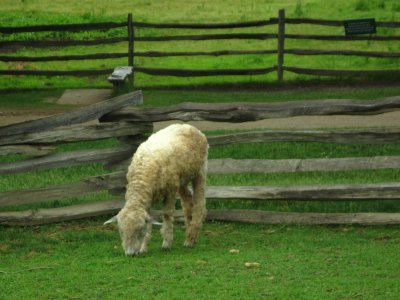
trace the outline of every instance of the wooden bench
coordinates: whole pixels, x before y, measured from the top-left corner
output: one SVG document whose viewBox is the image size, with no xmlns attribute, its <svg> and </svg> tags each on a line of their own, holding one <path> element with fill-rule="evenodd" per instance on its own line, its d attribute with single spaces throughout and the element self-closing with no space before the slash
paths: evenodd
<svg viewBox="0 0 400 300">
<path fill-rule="evenodd" d="M 108 77 L 108 81 L 113 84 L 114 91 L 115 90 L 119 90 L 124 84 L 126 80 L 133 72 L 133 67 L 129 66 L 122 66 L 120 67 L 116 67 L 111 75 L 111 76 Z"/>
<path fill-rule="evenodd" d="M 371 18 L 367 19 L 356 19 L 342 21 L 344 22 L 345 33 L 347 37 L 348 36 L 359 34 L 375 34 L 376 32 L 376 23 L 375 19 Z"/>
</svg>

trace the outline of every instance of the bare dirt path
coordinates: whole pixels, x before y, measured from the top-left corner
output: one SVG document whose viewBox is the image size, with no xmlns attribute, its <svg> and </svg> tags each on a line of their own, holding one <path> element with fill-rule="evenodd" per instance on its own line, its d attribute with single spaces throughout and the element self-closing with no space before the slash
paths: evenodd
<svg viewBox="0 0 400 300">
<path fill-rule="evenodd" d="M 305 116 L 286 118 L 278 118 L 252 122 L 240 123 L 233 123 L 198 121 L 188 122 L 202 130 L 235 130 L 239 129 L 243 130 L 256 129 L 312 129 L 335 128 L 370 127 L 400 127 L 400 111 L 396 111 L 377 115 L 361 116 L 351 116 L 345 115 L 331 116 Z M 50 115 L 61 113 L 75 108 L 79 106 L 89 105 L 106 99 L 110 97 L 112 91 L 107 89 L 81 89 L 77 90 L 66 90 L 62 96 L 55 102 L 59 104 L 68 104 L 68 107 L 52 108 L 28 109 L 24 108 L 18 109 L 14 109 L 0 108 L 0 126 L 41 118 Z M 165 122 L 158 122 L 154 124 L 156 131 L 167 126 L 172 123 L 179 123 L 179 121 L 169 121 Z"/>
</svg>

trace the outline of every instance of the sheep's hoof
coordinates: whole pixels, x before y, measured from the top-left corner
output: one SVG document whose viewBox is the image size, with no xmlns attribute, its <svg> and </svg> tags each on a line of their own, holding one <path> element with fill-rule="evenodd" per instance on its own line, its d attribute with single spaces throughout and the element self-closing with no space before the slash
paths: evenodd
<svg viewBox="0 0 400 300">
<path fill-rule="evenodd" d="M 187 247 L 194 247 L 195 243 L 195 240 L 187 239 L 186 241 L 185 239 L 184 246 Z"/>
<path fill-rule="evenodd" d="M 172 244 L 173 243 L 164 241 L 162 245 L 162 249 L 164 250 L 168 250 L 167 251 L 171 249 Z"/>
</svg>

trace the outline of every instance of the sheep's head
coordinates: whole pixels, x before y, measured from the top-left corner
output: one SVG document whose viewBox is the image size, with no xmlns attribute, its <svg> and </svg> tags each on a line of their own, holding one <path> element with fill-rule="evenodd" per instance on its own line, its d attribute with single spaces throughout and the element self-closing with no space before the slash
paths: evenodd
<svg viewBox="0 0 400 300">
<path fill-rule="evenodd" d="M 117 215 L 108 221 L 103 224 L 117 222 L 122 242 L 122 245 L 127 256 L 138 255 L 140 252 L 148 227 L 149 223 L 151 222 L 151 218 L 145 210 L 137 210 L 133 211 L 126 209 L 122 209 Z"/>
</svg>

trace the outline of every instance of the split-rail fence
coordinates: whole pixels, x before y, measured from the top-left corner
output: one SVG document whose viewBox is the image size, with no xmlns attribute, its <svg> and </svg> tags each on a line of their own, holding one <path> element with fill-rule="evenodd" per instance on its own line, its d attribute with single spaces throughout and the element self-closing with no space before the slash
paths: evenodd
<svg viewBox="0 0 400 300">
<path fill-rule="evenodd" d="M 152 122 L 171 120 L 189 121 L 200 120 L 219 122 L 244 122 L 270 118 L 289 117 L 304 115 L 360 115 L 377 114 L 400 109 L 400 96 L 371 101 L 339 100 L 301 101 L 277 103 L 235 103 L 225 104 L 185 103 L 174 106 L 158 108 L 142 108 L 135 106 L 143 102 L 142 91 L 136 91 L 69 112 L 36 120 L 0 127 L 0 155 L 20 153 L 30 156 L 24 160 L 0 164 L 0 175 L 12 174 L 94 163 L 102 163 L 112 171 L 72 183 L 41 188 L 6 191 L 0 192 L 0 207 L 49 202 L 90 194 L 106 190 L 110 192 L 110 200 L 85 203 L 62 207 L 0 212 L 0 225 L 31 225 L 63 221 L 115 213 L 122 207 L 126 182 L 125 176 L 127 164 L 138 145 L 152 130 Z M 384 201 L 388 199 L 400 199 L 400 182 L 390 183 L 295 186 L 207 186 L 206 197 L 211 201 L 217 200 L 248 199 L 261 201 L 324 200 L 352 201 L 363 200 Z M 209 174 L 295 172 L 364 170 L 400 168 L 400 156 L 377 156 L 350 158 L 317 159 L 251 160 L 215 159 L 209 161 Z M 363 129 L 301 130 L 267 130 L 208 136 L 210 147 L 217 147 L 230 144 L 282 141 L 308 141 L 313 142 L 378 144 L 397 143 L 400 137 L 400 128 L 369 128 Z M 315 224 L 400 224 L 400 213 L 305 213 L 234 209 L 224 210 L 209 210 L 207 218 L 211 220 L 234 221 L 275 224 L 280 223 Z M 59 144 L 117 137 L 127 145 L 106 149 L 91 149 L 54 154 L 54 150 Z M 182 220 L 182 212 L 176 211 L 176 217 Z M 94 124 L 90 120 L 101 120 Z"/>
<path fill-rule="evenodd" d="M 310 56 L 333 55 L 370 57 L 395 59 L 400 58 L 400 51 L 384 51 L 333 49 L 317 49 L 307 48 L 307 42 L 304 43 L 305 48 L 285 48 L 285 40 L 297 40 L 342 41 L 346 42 L 357 41 L 377 41 L 381 42 L 400 41 L 400 36 L 383 34 L 365 35 L 287 34 L 285 29 L 286 25 L 291 24 L 299 25 L 304 24 L 313 26 L 344 27 L 344 20 L 326 20 L 303 18 L 286 18 L 284 10 L 280 10 L 277 18 L 271 18 L 266 20 L 230 23 L 197 24 L 171 23 L 154 23 L 138 22 L 133 20 L 132 14 L 128 14 L 128 21 L 79 24 L 25 26 L 21 27 L 0 27 L 0 33 L 4 36 L 15 34 L 31 32 L 72 32 L 115 29 L 116 28 L 127 28 L 125 36 L 108 37 L 86 40 L 72 39 L 44 40 L 15 38 L 0 41 L 0 49 L 24 47 L 62 47 L 104 45 L 124 42 L 128 43 L 127 51 L 123 53 L 94 53 L 82 55 L 38 56 L 0 55 L 0 61 L 7 62 L 31 62 L 85 60 L 127 58 L 126 65 L 134 67 L 133 76 L 138 73 L 143 73 L 154 76 L 174 76 L 185 77 L 208 76 L 222 76 L 226 75 L 235 76 L 260 75 L 277 72 L 277 80 L 282 82 L 284 71 L 307 75 L 330 76 L 400 76 L 400 69 L 365 70 L 321 69 L 301 67 L 292 65 L 285 65 L 285 55 Z M 189 69 L 178 66 L 174 68 L 159 68 L 135 64 L 135 57 L 205 56 L 256 55 L 276 55 L 276 64 L 257 68 L 201 69 Z M 276 40 L 276 49 L 237 50 L 233 49 L 210 51 L 140 51 L 140 46 L 136 42 L 200 41 L 201 41 L 218 40 Z M 276 33 L 222 33 L 151 36 L 134 35 L 137 29 L 146 28 L 180 29 L 191 30 L 225 30 L 265 27 L 276 26 Z M 10 68 L 0 70 L 0 75 L 33 75 L 56 76 L 89 76 L 110 75 L 114 69 L 58 70 L 18 70 Z M 375 23 L 378 28 L 400 28 L 400 22 L 385 22 L 379 21 Z"/>
</svg>

